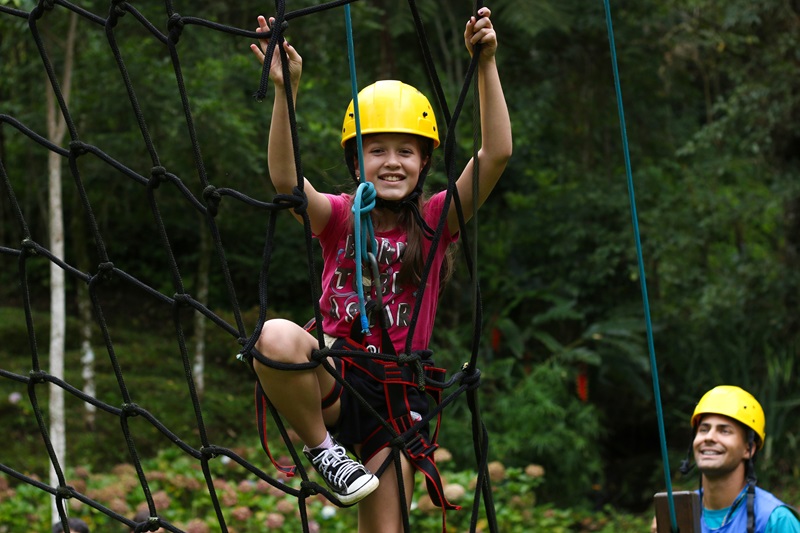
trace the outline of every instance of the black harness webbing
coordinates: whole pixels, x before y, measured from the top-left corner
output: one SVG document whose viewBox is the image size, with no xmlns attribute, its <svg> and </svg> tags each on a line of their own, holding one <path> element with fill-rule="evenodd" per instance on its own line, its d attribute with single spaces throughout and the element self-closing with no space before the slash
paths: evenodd
<svg viewBox="0 0 800 533">
<path fill-rule="evenodd" d="M 413 387 L 427 392 L 438 405 L 442 398 L 442 387 L 431 384 L 444 382 L 446 370 L 433 366 L 431 360 L 423 360 L 419 366 L 429 383 L 419 378 L 414 368 L 391 361 L 387 361 L 366 357 L 340 357 L 345 364 L 341 365 L 342 380 L 346 371 L 360 372 L 383 385 L 389 415 L 388 420 L 362 442 L 361 455 L 365 462 L 387 446 L 402 442 L 403 450 L 415 468 L 425 476 L 427 489 L 433 503 L 444 510 L 458 510 L 462 508 L 447 501 L 442 480 L 434 459 L 441 419 L 441 411 L 438 415 L 434 430 L 429 440 L 420 431 L 423 426 L 423 420 L 413 420 L 409 407 L 408 390 Z M 270 452 L 267 437 L 267 420 L 269 405 L 266 395 L 257 380 L 255 390 L 258 430 L 262 446 L 275 467 L 287 477 L 293 477 L 297 467 L 278 464 Z M 355 320 L 350 338 L 337 339 L 331 349 L 364 352 L 368 351 L 362 340 L 363 336 L 358 328 L 359 321 Z M 331 391 L 322 401 L 323 408 L 333 405 L 343 392 L 343 385 L 338 380 Z M 385 328 L 382 328 L 382 354 L 397 355 Z M 314 330 L 315 324 L 312 319 L 304 328 L 310 332 Z M 395 437 L 390 426 L 399 437 Z"/>
</svg>

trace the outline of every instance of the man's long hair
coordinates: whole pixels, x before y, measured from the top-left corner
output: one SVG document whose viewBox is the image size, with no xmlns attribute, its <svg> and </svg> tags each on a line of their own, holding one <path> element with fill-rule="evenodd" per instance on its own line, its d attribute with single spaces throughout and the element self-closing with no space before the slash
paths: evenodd
<svg viewBox="0 0 800 533">
<path fill-rule="evenodd" d="M 755 471 L 755 460 L 758 449 L 758 444 L 755 431 L 737 420 L 732 420 L 745 431 L 748 449 L 751 453 L 745 464 L 745 477 L 747 488 L 746 504 L 747 522 L 747 533 L 753 533 L 755 526 L 755 518 L 754 507 L 755 489 L 757 482 L 757 477 Z M 688 474 L 696 464 L 692 464 L 693 448 L 693 442 L 697 432 L 697 426 L 695 426 L 692 435 L 692 442 L 689 447 L 686 458 L 682 462 L 679 469 L 683 475 Z M 702 474 L 699 477 L 699 490 L 701 494 L 703 489 L 702 482 Z"/>
</svg>

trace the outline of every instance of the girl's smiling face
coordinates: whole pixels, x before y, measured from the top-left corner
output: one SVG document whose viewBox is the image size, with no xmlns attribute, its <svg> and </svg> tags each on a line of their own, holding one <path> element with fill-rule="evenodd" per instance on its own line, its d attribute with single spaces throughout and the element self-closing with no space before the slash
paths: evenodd
<svg viewBox="0 0 800 533">
<path fill-rule="evenodd" d="M 409 195 L 417 186 L 421 170 L 426 166 L 429 157 L 422 152 L 423 142 L 416 135 L 401 133 L 379 133 L 364 136 L 362 142 L 363 148 L 364 168 L 366 172 L 366 180 L 373 183 L 378 197 L 390 201 L 399 201 Z M 358 160 L 355 167 L 358 171 Z"/>
</svg>

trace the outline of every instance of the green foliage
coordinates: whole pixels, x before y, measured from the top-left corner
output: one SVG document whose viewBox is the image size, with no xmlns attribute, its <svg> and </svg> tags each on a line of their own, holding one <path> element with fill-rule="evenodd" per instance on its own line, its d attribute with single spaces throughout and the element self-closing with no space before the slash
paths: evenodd
<svg viewBox="0 0 800 533">
<path fill-rule="evenodd" d="M 545 496 L 563 504 L 579 495 L 588 495 L 593 485 L 602 484 L 602 463 L 599 449 L 595 444 L 601 440 L 603 433 L 597 413 L 592 406 L 581 403 L 573 394 L 570 386 L 574 373 L 568 366 L 552 361 L 537 365 L 527 373 L 518 366 L 505 360 L 490 366 L 491 384 L 496 389 L 492 403 L 482 403 L 484 417 L 492 438 L 491 448 L 496 457 L 503 457 L 509 465 L 522 467 L 531 462 L 543 465 L 548 473 Z M 568 494 L 567 500 L 558 496 Z"/>
<path fill-rule="evenodd" d="M 502 531 L 523 533 L 534 528 L 549 531 L 591 531 L 616 532 L 641 531 L 651 516 L 626 514 L 607 508 L 598 512 L 579 507 L 568 509 L 537 503 L 537 494 L 546 475 L 540 468 L 506 468 L 496 462 L 492 469 L 492 495 L 497 523 Z M 301 530 L 297 499 L 288 495 L 280 488 L 243 473 L 234 462 L 223 456 L 209 463 L 216 493 L 221 503 L 226 523 L 230 531 L 249 532 L 263 531 L 292 532 Z M 173 448 L 144 463 L 143 467 L 159 516 L 182 530 L 194 530 L 202 524 L 208 531 L 215 531 L 219 526 L 202 472 L 197 462 Z M 135 469 L 130 464 L 118 464 L 108 473 L 97 473 L 85 468 L 70 469 L 66 473 L 70 485 L 128 519 L 145 503 Z M 49 496 L 34 487 L 0 477 L 0 533 L 32 528 L 41 531 L 48 529 Z M 447 512 L 448 531 L 467 531 L 471 518 L 471 500 L 477 476 L 474 471 L 452 471 L 442 462 L 448 489 L 464 507 L 461 511 Z M 308 519 L 323 531 L 340 532 L 354 531 L 357 527 L 355 508 L 337 508 L 322 497 L 312 497 L 307 501 Z M 441 526 L 441 510 L 428 504 L 423 480 L 418 478 L 410 520 L 414 530 L 435 530 Z M 93 531 L 124 531 L 123 525 L 76 500 L 67 500 L 71 516 L 82 518 Z M 487 529 L 487 516 L 483 508 L 479 513 L 478 530 Z M 261 455 L 260 449 L 241 449 L 245 458 Z M 298 488 L 298 479 L 282 480 L 291 488 Z M 312 471 L 311 480 L 320 482 Z"/>
<path fill-rule="evenodd" d="M 491 455 L 509 463 L 545 463 L 549 474 L 537 489 L 541 498 L 580 503 L 587 496 L 641 510 L 662 481 L 638 267 L 635 251 L 602 3 L 505 0 L 490 6 L 501 41 L 497 58 L 514 127 L 515 153 L 503 178 L 479 215 L 479 264 L 484 322 L 477 360 L 484 381 L 478 395 L 491 438 Z M 799 393 L 791 380 L 797 365 L 800 270 L 800 92 L 797 75 L 797 6 L 786 1 L 654 0 L 612 6 L 655 343 L 671 455 L 682 456 L 687 446 L 686 416 L 703 391 L 722 382 L 739 384 L 753 391 L 766 407 L 768 440 L 758 473 L 765 481 L 797 476 Z M 81 138 L 146 178 L 154 165 L 164 165 L 200 200 L 206 184 L 236 189 L 264 202 L 273 198 L 266 170 L 266 141 L 271 101 L 255 102 L 261 70 L 248 51 L 249 41 L 187 24 L 177 47 L 199 152 L 194 154 L 169 50 L 129 15 L 113 29 L 157 156 L 148 151 L 102 26 L 83 20 L 70 109 Z M 198 286 L 199 236 L 209 224 L 175 187 L 167 183 L 153 191 L 172 251 L 162 243 L 145 188 L 89 153 L 77 164 L 104 242 L 98 243 L 77 223 L 68 230 L 66 263 L 76 265 L 83 251 L 94 273 L 103 247 L 115 265 L 170 297 L 184 284 L 190 294 Z M 115 348 L 134 399 L 186 439 L 196 432 L 170 309 L 117 279 L 97 289 Z M 315 186 L 328 191 L 348 182 L 338 141 L 338 125 L 350 94 L 342 12 L 292 19 L 287 35 L 303 54 L 305 69 L 297 109 L 303 170 Z M 359 85 L 381 77 L 403 78 L 430 93 L 409 14 L 399 2 L 371 1 L 352 5 Z M 0 160 L 9 182 L 0 184 L 0 247 L 18 249 L 25 234 L 10 201 L 13 192 L 33 239 L 47 244 L 46 151 L 8 124 L 0 125 Z M 210 328 L 204 418 L 215 441 L 236 444 L 252 436 L 250 372 L 233 358 L 240 346 L 230 333 Z M 41 134 L 46 131 L 43 62 L 23 18 L 0 15 L 0 110 Z M 260 272 L 268 219 L 266 212 L 224 197 L 215 221 L 248 335 L 256 325 Z M 311 315 L 311 289 L 301 227 L 287 214 L 279 213 L 267 291 L 269 314 L 303 322 Z M 471 7 L 449 0 L 419 4 L 429 41 L 451 107 L 461 86 L 467 62 L 461 35 Z M 462 259 L 441 300 L 433 342 L 437 363 L 455 372 L 470 356 L 472 308 L 470 282 Z M 25 376 L 33 363 L 23 314 L 18 256 L 3 252 L 0 261 L 0 345 L 2 368 Z M 7 458 L 43 477 L 47 458 L 23 383 L 1 380 L 0 416 L 9 434 Z M 83 430 L 83 405 L 69 400 L 70 461 L 96 468 L 126 460 L 124 447 L 96 443 L 120 442 L 119 421 L 101 416 L 92 431 Z M 629 530 L 623 521 L 582 525 L 588 515 L 539 502 L 529 516 L 502 506 L 509 529 L 532 519 L 545 530 Z M 458 401 L 446 414 L 441 441 L 452 450 L 459 469 L 471 468 L 472 427 L 466 402 Z M 47 347 L 48 263 L 43 256 L 26 260 L 38 350 Z M 265 5 L 200 2 L 188 13 L 251 29 Z M 236 323 L 219 255 L 213 253 L 208 307 L 231 323 Z M 45 48 L 57 67 L 67 9 L 57 4 L 40 24 Z M 105 346 L 98 346 L 98 397 L 116 406 L 122 401 Z M 154 458 L 169 442 L 139 420 L 133 420 L 143 456 Z M 68 172 L 64 184 L 66 221 L 85 221 L 87 214 Z M 68 323 L 67 380 L 80 384 L 77 321 Z M 457 168 L 471 151 L 472 129 L 467 112 L 457 126 Z M 167 26 L 164 8 L 156 3 L 136 6 L 162 30 Z M 572 390 L 578 372 L 589 378 L 588 404 L 580 403 Z M 438 153 L 429 186 L 444 187 L 442 152 Z M 77 279 L 68 277 L 68 306 L 73 311 Z M 31 10 L 34 1 L 3 0 L 2 5 Z M 180 284 L 167 267 L 171 253 L 179 264 Z M 109 7 L 80 2 L 99 14 Z M 289 9 L 320 4 L 304 0 Z M 42 404 L 47 391 L 34 388 Z M 80 250 L 75 233 L 86 236 Z"/>
</svg>

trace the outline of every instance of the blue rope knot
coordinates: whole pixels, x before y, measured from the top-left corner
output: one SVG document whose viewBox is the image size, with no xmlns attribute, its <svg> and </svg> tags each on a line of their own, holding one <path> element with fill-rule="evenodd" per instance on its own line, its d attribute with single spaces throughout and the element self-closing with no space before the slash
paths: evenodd
<svg viewBox="0 0 800 533">
<path fill-rule="evenodd" d="M 370 212 L 375 206 L 377 193 L 372 182 L 362 181 L 357 188 L 352 209 L 354 215 L 354 234 L 355 244 L 356 286 L 359 302 L 359 309 L 362 333 L 366 335 L 370 334 L 363 284 L 362 266 L 371 250 L 376 256 L 377 248 Z M 379 280 L 373 280 L 373 283 L 379 283 Z M 362 226 L 366 227 L 362 231 Z"/>
</svg>

